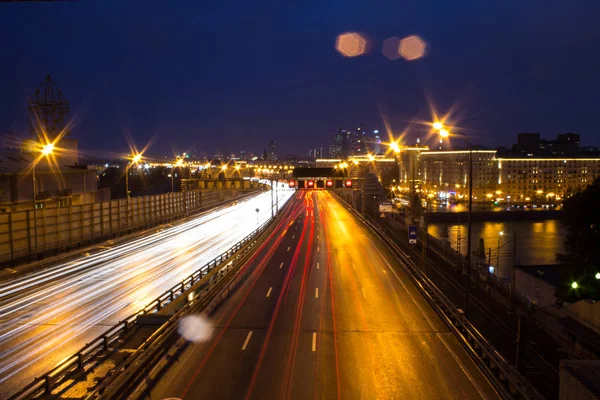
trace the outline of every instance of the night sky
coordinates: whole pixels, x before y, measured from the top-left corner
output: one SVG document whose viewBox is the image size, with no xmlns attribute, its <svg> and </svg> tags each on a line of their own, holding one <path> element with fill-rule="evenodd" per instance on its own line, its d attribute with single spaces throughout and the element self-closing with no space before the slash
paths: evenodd
<svg viewBox="0 0 600 400">
<path fill-rule="evenodd" d="M 513 144 L 517 132 L 540 132 L 549 139 L 560 132 L 580 132 L 583 145 L 600 145 L 598 108 L 600 93 L 600 0 L 456 1 L 304 1 L 292 6 L 292 2 L 214 1 L 85 1 L 60 3 L 0 3 L 0 89 L 0 130 L 28 131 L 26 101 L 49 72 L 70 102 L 73 116 L 77 121 L 72 135 L 80 140 L 80 148 L 99 154 L 127 150 L 125 134 L 129 133 L 140 148 L 155 136 L 150 152 L 158 155 L 197 149 L 200 155 L 243 150 L 261 152 L 269 139 L 279 140 L 281 153 L 304 155 L 311 148 L 327 144 L 338 125 L 351 129 L 364 122 L 369 130 L 383 128 L 382 115 L 387 117 L 396 135 L 408 127 L 410 139 L 424 129 L 410 121 L 431 119 L 429 101 L 441 114 L 454 107 L 456 123 L 467 130 L 476 143 L 492 146 Z M 417 34 L 428 42 L 428 56 L 418 61 L 389 60 L 381 54 L 381 43 L 386 37 Z M 355 58 L 342 57 L 334 48 L 337 34 L 358 31 L 370 39 L 370 54 Z"/>
</svg>

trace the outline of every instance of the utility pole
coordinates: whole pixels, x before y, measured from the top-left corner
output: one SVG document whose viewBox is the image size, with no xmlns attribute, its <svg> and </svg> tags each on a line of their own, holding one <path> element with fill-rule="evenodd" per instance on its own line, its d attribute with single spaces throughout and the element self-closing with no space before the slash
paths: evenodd
<svg viewBox="0 0 600 400">
<path fill-rule="evenodd" d="M 513 234 L 513 261 L 511 271 L 511 286 L 509 304 L 509 309 L 512 310 L 514 309 L 514 304 L 516 273 L 516 256 L 517 246 L 516 235 L 516 231 L 514 231 Z"/>
<path fill-rule="evenodd" d="M 271 209 L 272 219 L 274 216 L 274 192 L 273 183 L 273 179 L 271 179 Z"/>
<path fill-rule="evenodd" d="M 473 157 L 472 146 L 469 140 L 470 149 L 469 152 L 469 188 L 468 193 L 469 197 L 468 206 L 467 238 L 466 277 L 464 308 L 465 317 L 468 319 L 469 304 L 470 296 L 471 272 L 471 249 L 472 227 L 472 207 L 473 167 Z"/>
<path fill-rule="evenodd" d="M 421 259 L 422 263 L 421 269 L 426 275 L 427 267 L 427 260 L 426 262 L 427 254 L 427 241 L 428 237 L 427 226 L 427 214 L 425 211 L 423 215 L 423 219 L 424 225 L 422 230 L 423 232 L 423 239 L 421 244 L 422 246 L 422 255 Z M 427 206 L 426 212 L 427 210 L 429 212 L 431 203 L 428 199 Z"/>
<path fill-rule="evenodd" d="M 516 347 L 515 366 L 517 370 L 520 370 L 523 357 L 524 343 L 523 333 L 525 329 L 524 328 L 524 323 L 523 318 L 525 315 L 523 311 L 519 310 L 517 313 L 518 321 L 518 327 L 516 343 Z"/>
<path fill-rule="evenodd" d="M 367 169 L 366 165 L 362 168 L 364 168 L 363 173 L 363 179 L 361 187 L 362 196 L 361 207 L 361 213 L 364 217 L 365 216 L 366 208 L 366 190 L 365 192 L 366 181 Z"/>
</svg>

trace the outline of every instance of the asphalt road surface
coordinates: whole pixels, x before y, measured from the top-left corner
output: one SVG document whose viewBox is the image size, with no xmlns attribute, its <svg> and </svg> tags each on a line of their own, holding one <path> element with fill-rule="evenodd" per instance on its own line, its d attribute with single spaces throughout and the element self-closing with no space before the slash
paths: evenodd
<svg viewBox="0 0 600 400">
<path fill-rule="evenodd" d="M 0 282 L 0 399 L 4 399 L 52 368 L 62 360 L 74 354 L 87 343 L 126 317 L 133 314 L 189 275 L 231 247 L 271 217 L 271 193 L 265 192 L 233 205 L 208 212 L 179 224 L 113 247 L 109 246 L 102 252 L 70 261 L 17 279 Z M 279 190 L 280 207 L 293 195 L 291 190 Z"/>
<path fill-rule="evenodd" d="M 235 292 L 210 316 L 213 326 L 212 338 L 203 343 L 190 343 L 168 370 L 158 380 L 151 393 L 151 399 L 179 398 L 186 399 L 333 399 L 470 399 L 499 397 L 453 335 L 376 237 L 326 191 L 306 191 L 296 194 L 304 197 L 301 202 L 292 201 L 289 221 L 273 234 L 270 242 L 253 261 L 253 272 Z"/>
</svg>

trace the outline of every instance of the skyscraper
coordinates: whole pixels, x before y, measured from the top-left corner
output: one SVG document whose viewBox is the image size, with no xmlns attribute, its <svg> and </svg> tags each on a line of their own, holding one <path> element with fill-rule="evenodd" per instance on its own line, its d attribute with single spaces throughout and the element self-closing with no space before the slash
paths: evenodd
<svg viewBox="0 0 600 400">
<path fill-rule="evenodd" d="M 267 151 L 267 159 L 273 161 L 277 160 L 277 142 L 273 140 L 272 140 L 268 142 Z"/>
<path fill-rule="evenodd" d="M 373 133 L 373 140 L 372 149 L 374 154 L 380 154 L 382 153 L 381 148 L 381 139 L 379 134 L 379 130 L 374 130 Z"/>
</svg>

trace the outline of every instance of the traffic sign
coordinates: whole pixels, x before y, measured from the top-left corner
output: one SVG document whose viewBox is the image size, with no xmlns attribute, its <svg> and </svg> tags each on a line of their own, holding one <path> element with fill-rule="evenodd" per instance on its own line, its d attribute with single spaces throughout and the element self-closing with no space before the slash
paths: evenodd
<svg viewBox="0 0 600 400">
<path fill-rule="evenodd" d="M 412 244 L 416 244 L 417 242 L 417 226 L 413 225 L 410 225 L 408 228 L 408 235 L 409 243 Z"/>
<path fill-rule="evenodd" d="M 390 213 L 393 212 L 393 206 L 391 203 L 387 202 L 383 202 L 379 204 L 379 211 L 383 213 L 386 212 Z"/>
<path fill-rule="evenodd" d="M 380 218 L 385 218 L 385 214 L 383 212 L 380 214 Z"/>
</svg>

